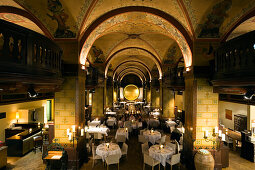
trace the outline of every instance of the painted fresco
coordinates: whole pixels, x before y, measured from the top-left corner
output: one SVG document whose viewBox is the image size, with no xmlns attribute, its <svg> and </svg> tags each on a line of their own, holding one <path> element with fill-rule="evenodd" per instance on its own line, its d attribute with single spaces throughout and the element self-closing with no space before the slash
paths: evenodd
<svg viewBox="0 0 255 170">
<path fill-rule="evenodd" d="M 102 50 L 96 47 L 97 46 L 92 46 L 91 50 L 92 54 L 93 59 L 94 58 L 93 62 L 94 60 L 94 63 L 104 63 L 104 58 L 105 58 Z"/>
<path fill-rule="evenodd" d="M 69 16 L 64 10 L 62 5 L 60 1 L 58 0 L 48 0 L 48 9 L 51 13 L 52 14 L 47 13 L 48 16 L 53 20 L 57 21 L 58 26 L 56 32 L 55 30 L 54 37 L 57 38 L 73 38 L 77 35 L 69 29 L 70 27 L 66 25 L 66 22 Z"/>
<path fill-rule="evenodd" d="M 207 15 L 205 23 L 202 25 L 201 26 L 201 31 L 198 37 L 201 38 L 219 38 L 220 36 L 220 32 L 219 30 L 225 19 L 228 15 L 227 13 L 231 7 L 232 5 L 232 0 L 224 0 L 220 2 L 213 6 L 211 12 Z"/>
</svg>

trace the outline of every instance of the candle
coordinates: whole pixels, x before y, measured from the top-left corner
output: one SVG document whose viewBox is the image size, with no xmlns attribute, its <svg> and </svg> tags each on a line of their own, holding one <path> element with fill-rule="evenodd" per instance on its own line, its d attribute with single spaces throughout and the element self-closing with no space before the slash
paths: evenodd
<svg viewBox="0 0 255 170">
<path fill-rule="evenodd" d="M 163 145 L 160 145 L 160 149 L 163 149 Z"/>
<path fill-rule="evenodd" d="M 226 135 L 228 135 L 228 129 L 226 129 Z"/>
<path fill-rule="evenodd" d="M 30 134 L 32 132 L 32 128 L 30 128 L 29 131 Z"/>
<path fill-rule="evenodd" d="M 86 133 L 88 128 L 86 125 L 84 129 L 85 131 Z"/>
<path fill-rule="evenodd" d="M 209 135 L 208 130 L 205 130 L 204 133 L 204 138 L 207 138 Z"/>
<path fill-rule="evenodd" d="M 72 132 L 75 132 L 75 125 L 72 125 Z"/>
<path fill-rule="evenodd" d="M 106 147 L 109 148 L 109 143 L 106 143 Z"/>
<path fill-rule="evenodd" d="M 128 128 L 126 128 L 126 133 L 128 130 Z"/>
<path fill-rule="evenodd" d="M 218 132 L 219 134 L 219 129 L 216 125 L 215 130 L 216 135 Z"/>
<path fill-rule="evenodd" d="M 68 136 L 68 140 L 71 141 L 72 139 L 72 133 L 69 133 Z"/>
<path fill-rule="evenodd" d="M 70 131 L 69 127 L 67 130 L 67 135 L 69 135 Z"/>
<path fill-rule="evenodd" d="M 84 136 L 84 129 L 81 129 L 81 136 Z"/>
<path fill-rule="evenodd" d="M 222 137 L 222 132 L 223 131 L 219 130 L 219 137 Z"/>
<path fill-rule="evenodd" d="M 40 122 L 38 122 L 38 127 L 40 127 Z"/>
<path fill-rule="evenodd" d="M 225 141 L 225 134 L 222 134 L 222 141 Z"/>
</svg>

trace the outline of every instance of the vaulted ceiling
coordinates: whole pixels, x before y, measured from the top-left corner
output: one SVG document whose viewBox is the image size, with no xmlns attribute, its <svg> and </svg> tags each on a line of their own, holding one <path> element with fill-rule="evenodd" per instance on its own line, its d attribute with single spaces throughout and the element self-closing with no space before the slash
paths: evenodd
<svg viewBox="0 0 255 170">
<path fill-rule="evenodd" d="M 202 39 L 215 39 L 216 41 L 227 40 L 251 31 L 255 30 L 255 0 L 166 0 L 65 0 L 0 0 L 0 18 L 14 23 L 35 31 L 52 39 L 73 39 L 80 42 L 80 46 L 81 54 L 79 63 L 84 64 L 87 60 L 92 64 L 101 64 L 106 70 L 105 75 L 115 76 L 122 74 L 125 70 L 145 75 L 149 80 L 153 69 L 158 71 L 157 77 L 161 78 L 166 66 L 175 66 L 181 57 L 184 57 L 185 66 L 188 67 L 192 65 L 192 43 L 197 40 Z"/>
</svg>

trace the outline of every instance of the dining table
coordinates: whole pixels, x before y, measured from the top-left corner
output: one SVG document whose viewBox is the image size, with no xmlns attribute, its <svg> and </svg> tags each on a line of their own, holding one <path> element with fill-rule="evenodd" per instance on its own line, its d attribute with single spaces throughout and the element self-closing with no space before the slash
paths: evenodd
<svg viewBox="0 0 255 170">
<path fill-rule="evenodd" d="M 95 120 L 91 121 L 89 124 L 88 122 L 89 126 L 97 126 L 101 124 L 101 121 L 99 120 Z"/>
<path fill-rule="evenodd" d="M 160 139 L 161 139 L 161 133 L 157 131 L 149 130 L 147 130 L 143 132 L 144 137 L 147 139 L 149 139 L 147 140 L 153 144 L 155 144 L 156 141 Z"/>
<path fill-rule="evenodd" d="M 166 123 L 167 127 L 171 127 L 176 125 L 176 122 L 171 120 L 167 120 Z"/>
<path fill-rule="evenodd" d="M 110 131 L 109 128 L 108 128 L 104 126 L 95 127 L 91 126 L 93 127 L 89 127 L 87 130 L 88 133 L 100 133 L 104 135 L 108 136 L 108 132 Z"/>
<path fill-rule="evenodd" d="M 116 121 L 117 121 L 115 117 L 108 117 L 107 122 L 106 120 L 107 125 L 116 125 Z"/>
<path fill-rule="evenodd" d="M 118 155 L 120 159 L 121 155 L 121 150 L 118 144 L 114 143 L 103 143 L 99 145 L 98 145 L 96 149 L 96 154 L 102 157 L 102 160 L 105 161 L 105 158 L 109 156 L 110 155 Z"/>
<path fill-rule="evenodd" d="M 166 164 L 166 160 L 170 159 L 171 158 L 174 153 L 175 155 L 175 149 L 169 146 L 164 145 L 163 144 L 161 148 L 161 145 L 154 145 L 149 148 L 149 156 L 150 156 L 155 159 L 159 161 L 160 161 L 160 162 L 165 168 Z"/>
<path fill-rule="evenodd" d="M 127 129 L 125 128 L 119 128 L 116 132 L 115 139 L 117 139 L 117 136 L 119 135 L 123 135 L 127 138 L 125 139 L 128 139 L 129 134 Z"/>
</svg>

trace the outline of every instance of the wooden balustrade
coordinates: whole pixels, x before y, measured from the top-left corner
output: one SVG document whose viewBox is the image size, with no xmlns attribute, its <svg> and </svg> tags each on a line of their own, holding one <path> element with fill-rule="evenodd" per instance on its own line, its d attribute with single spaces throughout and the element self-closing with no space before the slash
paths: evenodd
<svg viewBox="0 0 255 170">
<path fill-rule="evenodd" d="M 222 80 L 229 80 L 229 82 L 235 79 L 236 82 L 238 81 L 243 82 L 243 85 L 247 84 L 248 86 L 249 84 L 250 78 L 255 76 L 255 31 L 245 34 L 240 36 L 222 44 L 215 53 L 215 64 L 213 80 L 212 82 L 216 85 L 218 84 L 221 79 L 221 84 L 227 83 Z"/>
<path fill-rule="evenodd" d="M 21 71 L 31 70 L 31 68 L 37 69 L 41 69 L 52 73 L 59 74 L 61 73 L 61 59 L 62 51 L 54 42 L 42 35 L 27 29 L 11 23 L 7 22 L 3 20 L 0 20 L 0 60 L 2 64 L 7 66 L 11 69 L 16 69 L 9 66 L 20 68 Z M 30 72 L 30 74 L 34 74 L 36 72 Z"/>
</svg>

